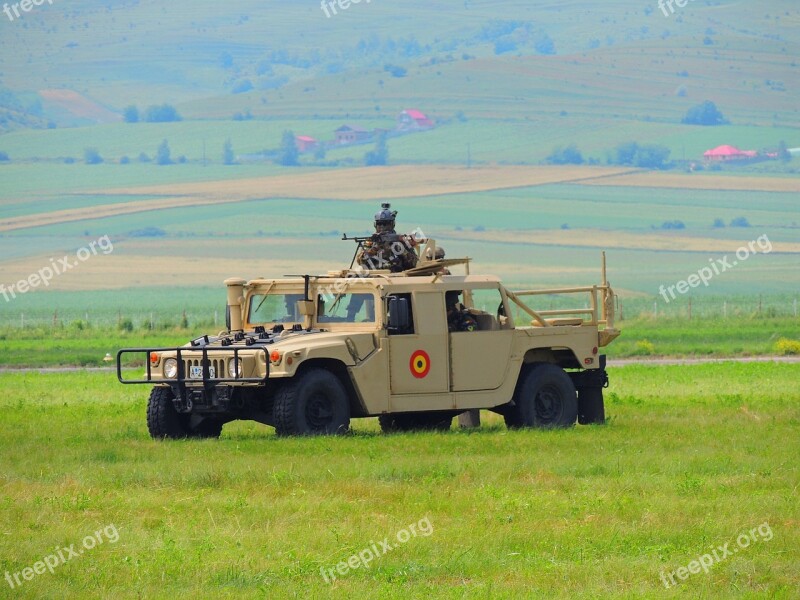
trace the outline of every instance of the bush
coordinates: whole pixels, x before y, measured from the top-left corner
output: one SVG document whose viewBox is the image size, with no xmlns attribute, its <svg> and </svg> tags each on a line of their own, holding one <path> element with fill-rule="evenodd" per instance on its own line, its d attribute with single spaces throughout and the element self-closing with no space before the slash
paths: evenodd
<svg viewBox="0 0 800 600">
<path fill-rule="evenodd" d="M 796 340 L 792 340 L 784 338 L 779 338 L 775 344 L 775 350 L 778 355 L 800 355 L 800 341 Z"/>
<path fill-rule="evenodd" d="M 137 160 L 141 163 L 147 163 L 151 162 L 151 158 L 145 153 L 143 152 L 138 155 L 138 156 Z"/>
<path fill-rule="evenodd" d="M 634 166 L 644 168 L 657 169 L 661 169 L 667 166 L 667 162 L 671 151 L 667 147 L 659 145 L 640 145 L 635 142 L 628 142 L 619 145 L 615 148 L 614 153 L 615 158 L 610 161 L 614 164 Z"/>
<path fill-rule="evenodd" d="M 632 354 L 638 356 L 649 356 L 655 354 L 655 347 L 653 343 L 645 339 L 636 342 L 634 346 L 634 350 Z"/>
<path fill-rule="evenodd" d="M 251 91 L 254 87 L 250 79 L 245 79 L 237 81 L 233 86 L 232 91 L 233 94 L 239 94 Z"/>
<path fill-rule="evenodd" d="M 126 165 L 130 163 L 130 158 L 127 156 L 122 156 L 119 160 L 119 164 L 124 165 Z"/>
<path fill-rule="evenodd" d="M 138 108 L 134 105 L 130 105 L 123 110 L 124 121 L 127 123 L 135 123 L 139 122 L 140 117 Z"/>
<path fill-rule="evenodd" d="M 225 141 L 223 152 L 223 165 L 231 165 L 235 164 L 235 156 L 230 138 Z"/>
<path fill-rule="evenodd" d="M 144 120 L 148 122 L 172 122 L 181 121 L 181 117 L 175 108 L 167 103 L 162 105 L 153 105 L 147 108 L 144 115 Z"/>
<path fill-rule="evenodd" d="M 743 217 L 738 217 L 734 219 L 730 222 L 730 227 L 748 228 L 751 226 L 747 218 Z"/>
<path fill-rule="evenodd" d="M 128 332 L 132 332 L 134 330 L 134 326 L 132 320 L 128 318 L 120 320 L 118 326 L 119 330 Z"/>
<path fill-rule="evenodd" d="M 685 229 L 685 225 L 682 221 L 678 220 L 671 221 L 667 221 L 661 224 L 661 229 L 670 230 L 680 230 Z"/>
<path fill-rule="evenodd" d="M 299 152 L 297 148 L 296 139 L 294 133 L 291 131 L 286 131 L 283 133 L 280 150 L 279 163 L 283 166 L 297 166 L 299 163 Z"/>
<path fill-rule="evenodd" d="M 128 235 L 131 237 L 142 237 L 151 238 L 162 237 L 166 236 L 166 231 L 159 227 L 154 226 L 150 226 L 144 228 L 130 231 Z"/>
<path fill-rule="evenodd" d="M 84 151 L 84 160 L 85 164 L 90 165 L 94 165 L 103 163 L 104 161 L 99 152 L 96 148 L 86 148 Z"/>
<path fill-rule="evenodd" d="M 715 126 L 729 123 L 727 121 L 714 103 L 710 101 L 704 101 L 704 102 L 690 109 L 686 114 L 682 121 L 683 124 L 710 126 Z"/>
<path fill-rule="evenodd" d="M 6 162 L 10 161 L 9 155 L 5 152 L 4 151 L 0 151 L 0 162 Z"/>
<path fill-rule="evenodd" d="M 390 73 L 393 77 L 400 78 L 405 77 L 407 73 L 407 69 L 401 66 L 386 64 L 384 67 L 384 71 Z"/>
<path fill-rule="evenodd" d="M 713 225 L 714 228 L 724 228 L 725 224 L 723 220 L 719 218 L 718 218 L 714 220 Z"/>
<path fill-rule="evenodd" d="M 545 160 L 548 164 L 562 165 L 567 164 L 583 164 L 584 160 L 582 155 L 575 144 L 572 144 L 564 148 L 560 147 L 555 148 L 553 151 Z"/>
<path fill-rule="evenodd" d="M 506 53 L 513 52 L 517 50 L 517 44 L 511 39 L 507 38 L 503 38 L 496 41 L 494 47 L 494 51 L 495 55 L 501 55 Z"/>
<path fill-rule="evenodd" d="M 166 139 L 164 139 L 157 149 L 156 159 L 156 163 L 163 166 L 172 164 L 171 156 L 171 152 L 168 143 Z"/>
<path fill-rule="evenodd" d="M 382 166 L 387 164 L 388 160 L 388 149 L 386 141 L 386 134 L 381 132 L 376 141 L 375 149 L 366 153 L 364 159 L 365 166 Z"/>
</svg>

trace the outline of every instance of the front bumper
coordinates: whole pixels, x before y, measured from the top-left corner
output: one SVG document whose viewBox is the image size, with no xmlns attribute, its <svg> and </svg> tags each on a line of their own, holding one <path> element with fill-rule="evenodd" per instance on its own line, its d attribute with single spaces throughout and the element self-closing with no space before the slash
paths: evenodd
<svg viewBox="0 0 800 600">
<path fill-rule="evenodd" d="M 235 385 L 264 386 L 269 378 L 269 355 L 266 347 L 233 347 L 191 348 L 187 347 L 169 348 L 128 348 L 119 350 L 116 357 L 117 375 L 119 382 L 123 384 L 163 384 L 172 386 L 182 393 L 188 388 L 200 388 L 209 390 L 222 385 L 230 386 Z M 143 355 L 146 368 L 145 378 L 127 379 L 123 377 L 122 356 L 131 355 Z M 248 371 L 246 360 L 252 359 L 251 376 L 245 378 L 244 373 L 238 373 L 236 377 L 229 377 L 227 365 L 231 358 L 236 364 L 242 359 L 243 371 Z M 177 375 L 172 379 L 164 376 L 160 366 L 165 359 L 174 357 L 177 361 Z M 150 360 L 151 353 L 157 353 L 161 356 L 156 374 Z M 201 367 L 200 377 L 192 377 L 192 366 Z M 252 373 L 258 372 L 263 368 L 264 376 L 252 376 Z M 216 365 L 213 378 L 211 370 L 212 365 Z M 258 360 L 263 353 L 263 362 Z M 169 356 L 164 358 L 166 352 Z"/>
</svg>

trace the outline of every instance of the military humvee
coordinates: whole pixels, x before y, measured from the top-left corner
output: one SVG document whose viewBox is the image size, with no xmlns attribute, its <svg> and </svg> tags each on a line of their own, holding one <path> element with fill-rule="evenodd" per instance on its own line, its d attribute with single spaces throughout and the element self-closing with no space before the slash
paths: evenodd
<svg viewBox="0 0 800 600">
<path fill-rule="evenodd" d="M 449 429 L 455 415 L 479 408 L 501 413 L 509 427 L 557 427 L 604 422 L 603 388 L 608 385 L 604 356 L 598 352 L 620 334 L 614 326 L 614 294 L 605 277 L 605 257 L 601 284 L 582 288 L 510 291 L 494 276 L 469 274 L 469 259 L 437 259 L 435 240 L 426 240 L 415 250 L 421 258 L 414 269 L 400 273 L 353 268 L 317 276 L 292 276 L 281 279 L 227 279 L 227 329 L 217 335 L 204 335 L 179 348 L 128 348 L 117 353 L 117 376 L 123 384 L 153 384 L 147 411 L 148 429 L 153 438 L 218 437 L 225 423 L 238 419 L 254 420 L 274 427 L 279 435 L 331 434 L 347 432 L 351 418 L 378 416 L 382 430 Z M 580 309 L 537 310 L 522 299 L 555 294 L 587 300 Z M 146 373 L 139 379 L 126 378 L 126 366 L 143 362 Z M 453 311 L 459 311 L 467 328 L 454 327 Z M 460 264 L 464 274 L 448 274 Z"/>
</svg>

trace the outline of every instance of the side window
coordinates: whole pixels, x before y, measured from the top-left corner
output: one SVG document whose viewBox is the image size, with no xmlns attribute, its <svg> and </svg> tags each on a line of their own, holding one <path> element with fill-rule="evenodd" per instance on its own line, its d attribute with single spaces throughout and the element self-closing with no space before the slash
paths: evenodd
<svg viewBox="0 0 800 600">
<path fill-rule="evenodd" d="M 392 294 L 387 296 L 387 323 L 389 323 L 388 332 L 389 335 L 407 335 L 415 333 L 415 327 L 412 298 L 412 294 L 408 293 Z M 393 306 L 399 306 L 399 303 L 393 303 L 392 298 L 405 303 L 408 308 L 408 322 L 406 327 L 395 327 L 391 326 L 393 319 L 391 312 Z"/>
<path fill-rule="evenodd" d="M 488 331 L 500 329 L 504 314 L 502 297 L 500 293 L 499 289 L 475 289 L 471 291 L 471 306 L 468 308 L 470 313 L 476 321 L 478 326 L 478 331 Z"/>
</svg>

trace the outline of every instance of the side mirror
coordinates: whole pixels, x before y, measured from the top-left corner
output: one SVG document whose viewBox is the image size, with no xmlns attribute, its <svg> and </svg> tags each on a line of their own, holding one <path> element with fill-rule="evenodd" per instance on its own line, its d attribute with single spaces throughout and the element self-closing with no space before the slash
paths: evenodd
<svg viewBox="0 0 800 600">
<path fill-rule="evenodd" d="M 410 313 L 408 299 L 406 298 L 390 297 L 388 301 L 388 329 L 391 331 L 404 331 L 410 328 Z"/>
</svg>

